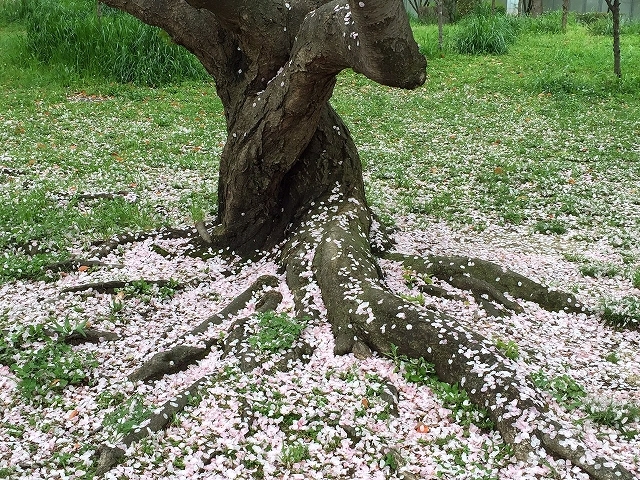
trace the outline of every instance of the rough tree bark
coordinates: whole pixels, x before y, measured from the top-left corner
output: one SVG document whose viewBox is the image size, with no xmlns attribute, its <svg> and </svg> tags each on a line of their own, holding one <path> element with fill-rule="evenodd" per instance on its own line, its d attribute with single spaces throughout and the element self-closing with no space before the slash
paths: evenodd
<svg viewBox="0 0 640 480">
<path fill-rule="evenodd" d="M 614 74 L 621 79 L 622 74 L 621 70 L 620 47 L 620 0 L 605 0 L 607 4 L 608 8 L 612 15 L 613 29 L 613 44 L 614 66 Z"/>
<path fill-rule="evenodd" d="M 444 0 L 437 0 L 437 4 L 438 30 L 438 41 L 439 49 L 441 56 L 443 56 L 444 46 L 443 34 L 444 20 L 444 12 L 443 7 Z"/>
<path fill-rule="evenodd" d="M 318 316 L 306 293 L 311 282 L 318 284 L 336 342 L 335 353 L 344 354 L 364 347 L 386 354 L 396 345 L 399 354 L 431 361 L 442 380 L 461 383 L 476 404 L 489 407 L 490 415 L 506 441 L 513 443 L 520 459 L 543 448 L 554 456 L 569 459 L 596 479 L 633 478 L 627 470 L 600 458 L 593 458 L 576 438 L 571 441 L 527 379 L 485 339 L 461 326 L 454 319 L 413 306 L 387 290 L 375 256 L 382 250 L 374 247 L 375 221 L 365 199 L 361 163 L 347 127 L 329 104 L 338 73 L 348 67 L 383 85 L 412 89 L 424 84 L 426 63 L 414 41 L 402 0 L 288 0 L 104 0 L 107 5 L 125 10 L 147 23 L 164 28 L 174 40 L 194 53 L 213 77 L 225 110 L 228 138 L 220 161 L 218 222 L 209 233 L 210 241 L 198 249 L 229 247 L 243 256 L 255 256 L 280 244 L 282 266 L 295 299 L 297 309 L 302 315 Z M 506 290 L 516 297 L 536 301 L 547 308 L 580 311 L 581 305 L 572 297 L 546 288 L 488 262 L 465 258 L 418 258 L 395 255 L 394 259 L 462 288 L 471 289 L 480 301 L 495 305 L 496 312 L 523 308 L 503 295 Z M 129 378 L 147 382 L 182 368 L 207 353 L 185 345 L 178 345 L 168 352 L 161 352 Z M 125 450 L 106 446 L 100 451 L 99 472 L 104 472 L 118 460 Z M 169 416 L 165 410 L 148 421 L 146 430 L 163 428 Z M 227 314 L 223 311 L 193 330 L 198 335 Z M 229 337 L 242 342 L 242 321 L 238 319 Z M 227 354 L 231 348 L 212 339 L 204 344 L 206 348 L 220 348 Z M 516 423 L 526 417 L 532 420 L 524 438 Z M 250 296 L 269 288 L 269 280 L 244 294 Z M 134 442 L 147 433 L 140 429 L 124 443 Z M 169 405 L 180 405 L 195 385 Z M 265 293 L 270 308 L 279 301 Z M 247 301 L 244 297 L 231 305 L 240 308 Z M 302 348 L 300 357 L 310 353 Z"/>
<path fill-rule="evenodd" d="M 542 0 L 521 0 L 521 6 L 520 11 L 527 15 L 537 16 L 543 13 L 543 4 Z"/>
<path fill-rule="evenodd" d="M 543 12 L 543 4 L 542 0 L 531 0 L 531 4 L 530 15 L 534 16 L 538 16 L 542 14 Z"/>
</svg>

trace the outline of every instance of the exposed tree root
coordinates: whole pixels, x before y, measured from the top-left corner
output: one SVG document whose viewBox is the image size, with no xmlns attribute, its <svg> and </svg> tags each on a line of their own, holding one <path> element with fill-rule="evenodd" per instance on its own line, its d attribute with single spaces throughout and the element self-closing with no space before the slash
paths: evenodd
<svg viewBox="0 0 640 480">
<path fill-rule="evenodd" d="M 120 337 L 116 333 L 89 328 L 84 328 L 82 332 L 76 331 L 60 337 L 57 331 L 45 329 L 43 333 L 50 338 L 55 338 L 69 345 L 79 345 L 87 343 L 101 343 L 105 341 L 111 341 L 118 340 Z M 0 330 L 0 335 L 5 336 L 9 336 L 10 332 L 6 330 Z"/>
<path fill-rule="evenodd" d="M 192 384 L 178 395 L 167 401 L 146 420 L 135 429 L 126 435 L 124 437 L 118 445 L 113 445 L 103 444 L 97 449 L 96 474 L 99 476 L 107 472 L 117 464 L 124 456 L 127 447 L 140 440 L 154 433 L 164 429 L 171 422 L 175 415 L 182 411 L 193 399 L 197 399 L 199 389 L 208 382 L 217 380 L 215 377 L 204 376 Z"/>
<path fill-rule="evenodd" d="M 524 310 L 518 303 L 505 298 L 504 291 L 512 296 L 537 303 L 543 308 L 552 311 L 564 311 L 577 313 L 586 312 L 586 308 L 573 295 L 546 287 L 524 276 L 488 261 L 475 258 L 459 256 L 446 257 L 434 255 L 429 255 L 425 258 L 394 253 L 387 253 L 384 258 L 401 262 L 405 267 L 424 275 L 437 278 L 448 283 L 454 287 L 470 291 L 478 299 L 489 300 L 515 312 L 520 312 Z"/>
<path fill-rule="evenodd" d="M 397 354 L 413 358 L 423 358 L 434 365 L 439 379 L 451 383 L 459 383 L 476 405 L 484 408 L 505 441 L 513 446 L 518 459 L 535 461 L 543 454 L 570 461 L 596 480 L 632 479 L 633 475 L 623 467 L 598 456 L 581 441 L 571 425 L 564 425 L 551 410 L 543 397 L 513 361 L 507 358 L 489 341 L 448 316 L 422 308 L 407 302 L 386 289 L 368 239 L 368 208 L 356 200 L 337 195 L 312 212 L 285 246 L 281 260 L 299 314 L 317 318 L 325 311 L 335 337 L 335 354 L 353 353 L 363 359 L 374 351 L 386 354 L 397 348 Z M 289 368 L 292 362 L 307 359 L 312 349 L 306 344 L 297 345 L 276 361 L 268 362 L 265 354 L 250 346 L 247 340 L 253 331 L 251 318 L 234 320 L 224 337 L 206 336 L 208 330 L 235 316 L 251 301 L 257 302 L 256 310 L 272 310 L 281 302 L 277 278 L 266 276 L 259 279 L 220 312 L 210 317 L 178 340 L 172 349 L 159 353 L 130 375 L 132 381 L 148 381 L 182 370 L 205 356 L 215 347 L 222 349 L 222 358 L 236 359 L 241 370 L 246 372 L 262 366 L 262 374 Z M 506 296 L 537 302 L 546 309 L 579 312 L 585 309 L 572 295 L 549 289 L 527 278 L 486 261 L 464 257 L 429 256 L 424 258 L 387 253 L 386 258 L 401 262 L 405 267 L 442 280 L 453 286 L 470 290 L 486 304 L 495 305 L 496 311 L 522 311 L 523 307 Z M 104 473 L 119 461 L 128 445 L 167 426 L 173 415 L 181 411 L 202 385 L 219 379 L 220 373 L 200 379 L 162 407 L 138 429 L 126 436 L 120 446 L 103 446 L 99 449 L 98 474 Z M 385 401 L 397 406 L 398 391 L 390 384 Z M 425 292 L 446 296 L 451 294 L 436 288 Z M 190 345 L 195 337 L 197 346 Z"/>
<path fill-rule="evenodd" d="M 16 169 L 3 166 L 0 166 L 0 175 L 4 175 L 8 177 L 17 177 L 23 175 L 27 175 L 28 173 L 26 170 Z"/>
<path fill-rule="evenodd" d="M 129 375 L 130 381 L 147 381 L 157 379 L 164 375 L 179 372 L 198 361 L 207 356 L 212 347 L 222 344 L 221 339 L 214 337 L 202 338 L 208 330 L 237 315 L 239 311 L 245 308 L 249 302 L 256 301 L 256 311 L 274 310 L 282 299 L 280 294 L 270 289 L 278 286 L 278 280 L 271 276 L 261 276 L 249 288 L 235 298 L 227 307 L 203 321 L 196 327 L 176 340 L 176 345 L 169 350 L 158 353 Z M 189 338 L 197 338 L 198 346 L 186 344 Z M 268 293 L 276 293 L 280 296 L 274 297 Z M 231 330 L 235 330 L 235 323 Z"/>
<path fill-rule="evenodd" d="M 43 267 L 44 272 L 48 271 L 52 273 L 63 272 L 67 272 L 67 273 L 75 271 L 84 266 L 89 267 L 101 267 L 124 268 L 124 265 L 118 264 L 111 264 L 103 262 L 99 260 L 93 260 L 77 258 L 71 258 L 63 261 L 53 263 Z"/>
<path fill-rule="evenodd" d="M 210 235 L 206 226 L 203 221 L 197 221 L 196 223 L 195 221 L 195 226 L 196 230 L 201 238 L 205 243 L 210 244 L 212 243 L 212 239 Z"/>
<path fill-rule="evenodd" d="M 79 345 L 85 343 L 101 343 L 104 341 L 114 341 L 120 338 L 118 334 L 111 332 L 99 330 L 91 328 L 86 328 L 81 332 L 74 332 L 68 335 L 64 338 L 64 342 L 71 345 Z"/>
<path fill-rule="evenodd" d="M 193 238 L 196 234 L 195 229 L 165 228 L 146 232 L 141 232 L 129 233 L 113 237 L 105 241 L 97 241 L 92 243 L 93 247 L 89 255 L 90 258 L 103 258 L 120 246 L 138 242 L 151 238 L 171 239 L 186 238 Z"/>
<path fill-rule="evenodd" d="M 54 192 L 55 197 L 60 199 L 64 198 L 69 199 L 75 199 L 81 201 L 85 201 L 106 199 L 111 200 L 120 197 L 125 197 L 132 193 L 128 191 L 117 191 L 113 192 L 107 192 L 85 193 Z"/>
<path fill-rule="evenodd" d="M 469 330 L 454 319 L 410 304 L 388 291 L 381 281 L 363 224 L 357 220 L 366 208 L 355 199 L 333 202 L 330 218 L 321 210 L 315 211 L 296 237 L 297 247 L 290 248 L 288 262 L 298 263 L 299 271 L 308 268 L 308 251 L 314 251 L 312 271 L 319 285 L 336 341 L 336 354 L 350 353 L 358 342 L 364 342 L 373 350 L 387 354 L 395 345 L 398 354 L 413 358 L 423 358 L 434 365 L 439 378 L 450 383 L 460 383 L 474 403 L 487 409 L 490 417 L 506 442 L 512 444 L 518 457 L 525 460 L 542 449 L 553 456 L 569 460 L 595 479 L 634 478 L 629 471 L 591 453 L 570 429 L 561 425 L 527 377 L 487 339 Z M 582 306 L 570 295 L 548 289 L 528 279 L 489 262 L 461 257 L 431 257 L 425 260 L 414 257 L 396 257 L 408 266 L 445 280 L 460 288 L 471 288 L 508 308 L 518 311 L 522 308 L 499 293 L 503 289 L 520 298 L 534 301 L 551 310 L 582 311 Z"/>
<path fill-rule="evenodd" d="M 117 290 L 125 288 L 133 283 L 137 281 L 144 282 L 150 285 L 155 285 L 159 287 L 170 285 L 176 290 L 184 289 L 184 285 L 176 284 L 169 280 L 159 279 L 161 280 L 151 280 L 142 279 L 138 280 L 96 282 L 62 288 L 61 292 L 65 293 L 74 292 L 81 292 L 91 290 L 101 293 L 113 293 Z"/>
<path fill-rule="evenodd" d="M 138 232 L 125 234 L 113 237 L 107 240 L 96 241 L 92 243 L 93 248 L 91 249 L 86 258 L 73 257 L 62 261 L 52 263 L 47 265 L 42 268 L 43 271 L 52 273 L 63 272 L 73 272 L 84 266 L 91 267 L 102 267 L 123 268 L 123 265 L 106 263 L 100 260 L 121 246 L 142 241 L 151 238 L 170 239 L 185 238 L 185 239 L 197 236 L 196 229 L 161 228 L 163 229 L 146 232 Z M 150 248 L 163 257 L 168 258 L 176 255 L 154 244 Z M 24 250 L 31 254 L 36 254 L 36 251 Z"/>
<path fill-rule="evenodd" d="M 258 367 L 265 370 L 264 375 L 289 368 L 297 361 L 307 362 L 312 353 L 312 348 L 304 342 L 295 345 L 272 361 L 270 353 L 261 351 L 249 344 L 248 339 L 253 332 L 249 318 L 242 318 L 234 321 L 224 338 L 215 338 L 204 340 L 205 347 L 196 347 L 180 344 L 168 351 L 157 354 L 129 377 L 133 381 L 149 381 L 184 369 L 209 354 L 213 346 L 219 346 L 222 350 L 221 358 L 231 357 L 237 359 L 237 366 L 243 372 L 249 372 Z M 203 385 L 216 383 L 225 375 L 224 371 L 201 377 L 178 395 L 167 401 L 145 421 L 122 439 L 119 445 L 101 445 L 97 451 L 97 474 L 102 475 L 116 465 L 124 455 L 127 447 L 151 434 L 166 428 L 173 418 L 189 404 L 198 402 L 198 392 Z M 220 312 L 204 321 L 183 338 L 205 332 L 212 326 L 217 325 L 239 313 L 249 302 L 257 300 L 256 312 L 264 312 L 274 310 L 282 300 L 282 294 L 272 289 L 279 284 L 275 277 L 263 276 L 257 280 L 228 306 Z"/>
<path fill-rule="evenodd" d="M 110 192 L 88 193 L 78 193 L 70 195 L 70 197 L 75 198 L 79 200 L 86 200 L 109 199 L 114 199 L 118 197 L 125 197 L 132 192 L 126 191 L 117 191 L 115 192 Z"/>
</svg>

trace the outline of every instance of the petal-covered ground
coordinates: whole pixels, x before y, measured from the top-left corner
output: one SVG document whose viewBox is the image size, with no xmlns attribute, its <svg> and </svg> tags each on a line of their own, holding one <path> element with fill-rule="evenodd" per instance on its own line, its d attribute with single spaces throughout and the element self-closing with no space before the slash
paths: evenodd
<svg viewBox="0 0 640 480">
<path fill-rule="evenodd" d="M 234 259 L 196 259 L 180 256 L 165 258 L 156 251 L 182 253 L 184 240 L 149 239 L 122 247 L 102 260 L 113 267 L 82 269 L 51 283 L 17 281 L 0 286 L 2 328 L 14 332 L 23 325 L 53 325 L 54 319 L 67 318 L 70 325 L 87 322 L 90 327 L 119 334 L 119 340 L 74 346 L 72 352 L 94 355 L 98 366 L 87 366 L 85 382 L 26 400 L 18 387 L 19 378 L 6 366 L 0 367 L 0 471 L 8 479 L 91 478 L 95 450 L 103 443 L 117 445 L 124 435 L 144 421 L 145 415 L 205 375 L 212 377 L 187 409 L 174 417 L 168 428 L 128 447 L 124 461 L 104 476 L 109 479 L 340 478 L 453 478 L 459 479 L 586 478 L 564 463 L 546 457 L 525 463 L 515 460 L 497 433 L 465 422 L 426 386 L 409 382 L 391 359 L 375 355 L 367 359 L 334 355 L 330 327 L 321 319 L 308 324 L 301 337 L 316 349 L 308 364 L 293 363 L 289 370 L 270 372 L 269 362 L 247 375 L 238 370 L 235 357 L 223 358 L 215 349 L 197 365 L 149 384 L 128 382 L 127 375 L 158 351 L 172 346 L 177 338 L 223 307 L 262 274 L 279 275 L 275 262 L 236 263 Z M 536 378 L 565 422 L 580 431 L 583 440 L 602 455 L 640 475 L 638 420 L 619 418 L 606 426 L 592 420 L 597 405 L 624 416 L 625 408 L 640 404 L 640 332 L 608 328 L 594 315 L 548 312 L 526 302 L 524 312 L 504 318 L 488 317 L 472 297 L 456 300 L 421 297 L 403 269 L 392 262 L 382 262 L 387 285 L 398 293 L 449 313 L 488 337 L 509 346 L 519 367 Z M 398 250 L 409 253 L 464 254 L 489 259 L 531 277 L 574 292 L 590 307 L 599 308 L 595 301 L 602 297 L 620 298 L 640 294 L 622 277 L 592 279 L 581 275 L 577 266 L 561 256 L 566 247 L 554 237 L 543 235 L 526 236 L 516 230 L 490 228 L 481 233 L 456 231 L 441 223 L 424 230 L 411 229 L 410 220 L 396 236 Z M 164 296 L 156 286 L 145 292 L 129 290 L 105 293 L 95 291 L 63 292 L 65 287 L 103 281 L 173 279 L 182 287 Z M 392 385 L 398 392 L 398 405 L 393 409 L 383 393 Z M 282 277 L 283 311 L 291 310 L 293 302 Z M 584 255 L 606 257 L 606 246 L 590 246 Z M 232 323 L 232 319 L 206 332 L 206 336 L 219 336 Z M 527 435 L 527 421 L 523 418 L 521 435 Z M 252 315 L 251 305 L 238 316 Z M 570 250 L 580 252 L 581 245 L 574 242 Z M 37 351 L 37 342 L 27 348 Z M 576 387 L 583 393 L 571 395 Z"/>
<path fill-rule="evenodd" d="M 147 385 L 130 383 L 126 377 L 157 351 L 163 350 L 245 290 L 259 275 L 272 274 L 281 279 L 282 310 L 292 309 L 292 298 L 273 260 L 241 264 L 215 258 L 206 261 L 180 256 L 184 241 L 153 239 L 124 245 L 102 261 L 110 266 L 83 268 L 49 283 L 22 280 L 27 265 L 37 272 L 39 252 L 52 262 L 72 248 L 77 256 L 85 256 L 90 242 L 118 233 L 189 224 L 199 216 L 208 221 L 215 217 L 218 159 L 226 138 L 224 114 L 212 83 L 154 89 L 109 85 L 56 85 L 28 71 L 4 87 L 0 96 L 0 251 L 0 323 L 1 341 L 20 331 L 24 348 L 0 353 L 0 478 L 35 479 L 92 478 L 95 450 L 103 443 L 117 444 L 158 406 L 204 375 L 212 379 L 167 429 L 130 446 L 121 464 L 106 475 L 110 479 L 338 478 L 561 479 L 583 478 L 572 466 L 546 458 L 518 463 L 498 435 L 468 422 L 471 405 L 454 405 L 426 386 L 409 382 L 390 358 L 334 357 L 331 331 L 321 318 L 309 324 L 301 337 L 316 348 L 309 363 L 266 375 L 275 359 L 250 375 L 242 374 L 231 358 L 214 351 L 192 368 Z M 585 41 L 610 55 L 610 40 L 588 36 L 582 42 L 538 33 L 526 37 L 508 56 L 430 58 L 428 85 L 414 93 L 380 88 L 349 72 L 342 76 L 332 104 L 347 120 L 361 152 L 369 201 L 384 220 L 399 226 L 397 250 L 408 253 L 462 254 L 491 260 L 532 278 L 573 293 L 589 307 L 600 311 L 602 299 L 630 299 L 640 316 L 639 265 L 640 122 L 637 96 L 613 93 L 624 86 L 590 79 L 605 76 L 604 59 L 588 65 L 589 82 L 573 76 L 571 63 L 597 51 L 583 48 Z M 616 330 L 604 325 L 597 316 L 550 313 L 526 302 L 524 312 L 505 318 L 490 318 L 466 292 L 456 291 L 461 300 L 434 299 L 416 289 L 420 280 L 393 262 L 382 262 L 387 287 L 430 308 L 442 309 L 492 340 L 547 393 L 554 410 L 599 454 L 620 463 L 640 478 L 638 407 L 640 400 L 640 337 L 637 330 Z M 50 343 L 68 323 L 118 334 L 119 339 L 55 350 Z M 173 279 L 180 288 L 139 283 L 115 292 L 63 292 L 65 288 L 92 282 Z M 234 319 L 230 318 L 205 334 L 216 339 Z M 78 383 L 61 388 L 63 374 L 72 372 Z M 392 385 L 399 393 L 395 409 L 385 394 Z M 524 437 L 532 427 L 524 416 L 519 424 Z M 308 292 L 323 309 L 313 283 Z M 54 331 L 47 341 L 38 325 Z M 630 68 L 623 81 L 634 83 Z M 20 367 L 20 375 L 3 363 Z M 252 305 L 238 315 L 251 315 Z"/>
</svg>

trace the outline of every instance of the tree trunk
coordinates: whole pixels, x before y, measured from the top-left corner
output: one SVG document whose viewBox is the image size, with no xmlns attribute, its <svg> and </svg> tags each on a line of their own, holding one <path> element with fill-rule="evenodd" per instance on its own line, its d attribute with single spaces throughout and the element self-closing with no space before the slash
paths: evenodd
<svg viewBox="0 0 640 480">
<path fill-rule="evenodd" d="M 425 81 L 425 62 L 411 36 L 408 21 L 380 23 L 406 15 L 402 2 L 382 3 L 377 9 L 372 1 L 351 6 L 328 3 L 315 9 L 312 17 L 305 19 L 302 15 L 309 7 L 302 1 L 305 11 L 286 14 L 280 19 L 283 34 L 276 35 L 265 14 L 257 9 L 255 23 L 268 25 L 269 33 L 258 27 L 260 47 L 251 47 L 244 31 L 237 41 L 246 56 L 234 73 L 235 79 L 224 78 L 234 90 L 238 84 L 245 86 L 239 94 L 232 92 L 222 94 L 228 121 L 228 138 L 221 158 L 218 197 L 219 224 L 212 233 L 213 244 L 231 247 L 243 255 L 270 248 L 285 239 L 286 229 L 307 211 L 310 204 L 338 186 L 343 193 L 364 199 L 361 166 L 345 125 L 330 109 L 328 101 L 332 94 L 337 73 L 348 66 L 383 84 L 411 88 Z M 296 38 L 286 31 L 297 18 L 302 18 Z"/>
<path fill-rule="evenodd" d="M 563 33 L 566 33 L 567 27 L 568 16 L 570 4 L 570 0 L 563 0 L 562 11 L 562 24 L 561 28 Z"/>
<path fill-rule="evenodd" d="M 444 0 L 437 0 L 437 4 L 438 26 L 438 40 L 439 50 L 442 57 L 443 55 L 444 48 L 443 33 L 444 17 L 443 6 Z"/>
<path fill-rule="evenodd" d="M 467 388 L 474 403 L 488 407 L 498 430 L 523 459 L 541 446 L 550 453 L 571 461 L 594 478 L 631 478 L 629 471 L 596 457 L 597 468 L 586 459 L 594 458 L 576 438 L 573 451 L 563 446 L 567 435 L 547 411 L 547 406 L 527 380 L 484 338 L 463 328 L 453 319 L 412 306 L 385 289 L 371 243 L 374 221 L 366 203 L 361 163 L 347 127 L 329 104 L 338 73 L 348 67 L 376 82 L 393 87 L 414 88 L 424 84 L 426 63 L 413 38 L 402 0 L 323 1 L 319 0 L 265 0 L 249 2 L 226 0 L 104 0 L 106 4 L 129 12 L 147 22 L 164 28 L 174 40 L 191 50 L 213 76 L 226 113 L 228 138 L 220 160 L 218 221 L 205 248 L 230 247 L 242 256 L 253 256 L 280 245 L 280 259 L 300 315 L 320 315 L 307 296 L 310 281 L 318 284 L 336 342 L 336 354 L 349 353 L 362 344 L 385 355 L 396 345 L 400 354 L 433 362 L 439 377 Z M 472 290 L 479 300 L 517 311 L 522 307 L 502 294 L 507 291 L 516 297 L 539 302 L 547 308 L 578 311 L 582 308 L 571 295 L 553 291 L 487 262 L 463 258 L 402 259 L 458 287 Z M 177 345 L 171 352 L 161 352 L 149 372 L 134 373 L 133 379 L 151 379 L 187 367 L 188 362 L 202 357 L 205 351 Z M 536 414 L 530 442 L 519 442 L 516 421 L 527 412 Z M 180 401 L 169 402 L 162 416 L 154 416 L 148 425 L 161 429 L 184 401 L 184 394 Z M 106 448 L 101 452 L 100 471 L 106 471 L 125 450 Z M 230 337 L 242 342 L 242 320 L 237 321 Z M 492 388 L 483 388 L 487 375 L 499 375 Z M 123 443 L 135 442 L 147 433 L 139 430 Z M 222 345 L 225 355 L 232 351 L 231 345 Z M 269 305 L 280 302 L 271 295 Z M 213 339 L 205 348 L 215 348 Z"/>
<path fill-rule="evenodd" d="M 620 79 L 622 75 L 621 69 L 620 48 L 620 0 L 606 0 L 609 10 L 612 14 L 613 28 L 613 45 L 614 67 L 614 74 Z"/>
<path fill-rule="evenodd" d="M 527 15 L 536 16 L 542 13 L 542 0 L 520 0 L 521 4 L 521 8 L 519 9 L 522 13 Z"/>
<path fill-rule="evenodd" d="M 538 16 L 542 14 L 543 12 L 543 4 L 542 0 L 531 0 L 529 14 L 532 16 Z"/>
</svg>

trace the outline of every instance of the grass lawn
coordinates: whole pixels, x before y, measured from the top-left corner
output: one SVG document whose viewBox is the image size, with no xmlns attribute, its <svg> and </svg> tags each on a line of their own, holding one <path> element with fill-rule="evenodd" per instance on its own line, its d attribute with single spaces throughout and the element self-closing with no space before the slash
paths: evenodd
<svg viewBox="0 0 640 480">
<path fill-rule="evenodd" d="M 640 332 L 640 34 L 622 35 L 622 79 L 614 78 L 610 38 L 590 35 L 573 21 L 567 34 L 521 33 L 503 56 L 436 53 L 437 29 L 416 24 L 415 37 L 429 57 L 427 84 L 414 91 L 389 90 L 348 71 L 341 75 L 331 103 L 346 120 L 362 155 L 368 199 L 383 222 L 396 227 L 399 247 L 409 251 L 463 254 L 487 258 L 572 292 L 604 317 L 555 315 L 527 306 L 529 313 L 498 321 L 481 316 L 473 300 L 455 303 L 420 298 L 408 273 L 387 264 L 389 287 L 426 305 L 446 309 L 490 338 L 548 394 L 553 407 L 590 440 L 606 441 L 612 456 L 640 474 Z M 218 158 L 226 139 L 223 110 L 212 82 L 187 82 L 156 88 L 83 77 L 70 69 L 40 64 L 19 49 L 25 33 L 19 24 L 0 26 L 0 331 L 0 478 L 92 478 L 91 458 L 100 442 L 115 443 L 192 378 L 220 367 L 215 355 L 192 371 L 144 387 L 126 381 L 133 366 L 221 307 L 259 274 L 276 272 L 273 261 L 237 266 L 230 260 L 167 259 L 157 252 L 179 250 L 181 243 L 151 239 L 121 248 L 105 259 L 111 268 L 86 268 L 61 274 L 44 270 L 43 266 L 88 252 L 94 242 L 129 232 L 147 232 L 163 226 L 182 227 L 215 217 Z M 453 387 L 440 384 L 420 368 L 377 357 L 364 362 L 332 356 L 327 325 L 311 324 L 293 330 L 315 344 L 320 355 L 308 365 L 270 379 L 248 378 L 230 365 L 218 384 L 205 386 L 201 400 L 176 417 L 165 434 L 152 436 L 135 446 L 111 478 L 215 478 L 276 478 L 284 472 L 328 478 L 436 478 L 573 478 L 570 466 L 519 464 L 498 436 Z M 52 341 L 44 330 L 67 334 L 91 325 L 119 333 L 120 341 L 70 348 Z M 112 293 L 63 293 L 62 288 L 93 281 L 172 278 L 181 289 L 140 282 Z M 399 416 L 393 419 L 380 393 L 390 378 L 402 393 Z M 361 441 L 351 444 L 337 424 L 346 418 Z M 254 427 L 241 430 L 248 402 L 254 411 Z"/>
</svg>

